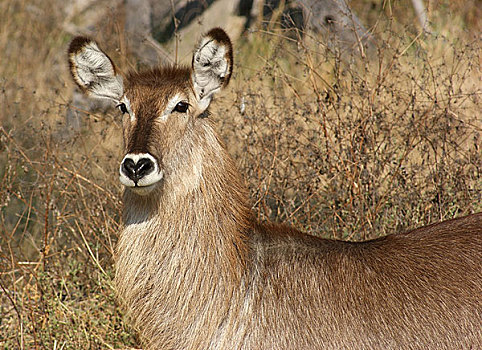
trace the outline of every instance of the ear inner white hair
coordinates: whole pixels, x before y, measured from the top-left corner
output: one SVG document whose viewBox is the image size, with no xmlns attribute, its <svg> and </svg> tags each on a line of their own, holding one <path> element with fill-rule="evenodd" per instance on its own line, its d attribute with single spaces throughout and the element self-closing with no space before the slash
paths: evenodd
<svg viewBox="0 0 482 350">
<path fill-rule="evenodd" d="M 81 89 L 93 97 L 102 98 L 107 98 L 116 101 L 120 100 L 123 94 L 123 86 L 122 77 L 116 73 L 114 65 L 108 56 L 102 51 L 98 47 L 97 43 L 87 38 L 76 38 L 71 44 L 69 51 L 69 61 L 72 75 L 75 81 Z"/>
<path fill-rule="evenodd" d="M 194 53 L 193 60 L 193 74 L 192 76 L 194 88 L 199 99 L 200 104 L 203 108 L 208 106 L 212 96 L 215 93 L 227 83 L 232 72 L 232 50 L 231 43 L 222 29 L 216 28 L 203 37 Z"/>
<path fill-rule="evenodd" d="M 194 84 L 200 89 L 199 96 L 201 99 L 206 96 L 208 96 L 215 92 L 221 87 L 221 83 L 220 79 L 225 77 L 228 72 L 229 67 L 225 58 L 226 49 L 221 46 L 217 42 L 210 38 L 204 38 L 201 43 L 200 47 L 196 52 L 194 58 Z"/>
</svg>

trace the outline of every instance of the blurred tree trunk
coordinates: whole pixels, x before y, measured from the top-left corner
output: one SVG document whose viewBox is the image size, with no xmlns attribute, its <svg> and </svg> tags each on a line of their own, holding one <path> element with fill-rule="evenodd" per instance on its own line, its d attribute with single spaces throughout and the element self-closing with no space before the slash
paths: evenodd
<svg viewBox="0 0 482 350">
<path fill-rule="evenodd" d="M 129 51 L 141 62 L 147 66 L 151 66 L 159 64 L 159 57 L 163 60 L 169 61 L 170 59 L 167 53 L 152 36 L 152 29 L 157 21 L 173 16 L 173 4 L 182 2 L 178 0 L 125 0 L 125 34 Z"/>
<path fill-rule="evenodd" d="M 327 41 L 330 47 L 340 49 L 348 54 L 359 53 L 364 54 L 365 50 L 374 48 L 374 39 L 370 32 L 365 28 L 357 16 L 351 9 L 344 0 L 292 0 L 287 2 L 287 8 L 298 8 L 303 17 L 300 29 L 309 30 L 313 30 L 321 34 Z M 269 16 L 270 11 L 272 11 L 280 4 L 281 0 L 254 0 L 251 12 L 252 17 Z M 298 24 L 300 21 L 295 18 L 288 18 L 291 23 Z M 286 16 L 290 16 L 290 12 L 296 14 L 296 11 L 288 11 Z"/>
</svg>

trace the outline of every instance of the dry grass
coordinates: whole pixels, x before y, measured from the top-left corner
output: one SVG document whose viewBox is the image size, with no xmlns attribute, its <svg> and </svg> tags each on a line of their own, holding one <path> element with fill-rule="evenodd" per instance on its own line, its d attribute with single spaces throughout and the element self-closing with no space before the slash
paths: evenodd
<svg viewBox="0 0 482 350">
<path fill-rule="evenodd" d="M 356 240 L 370 238 L 481 210 L 481 167 L 480 134 L 482 123 L 480 116 L 480 47 L 476 37 L 454 25 L 425 37 L 387 19 L 377 21 L 378 53 L 360 62 L 338 52 L 327 52 L 317 40 L 295 41 L 284 37 L 286 33 L 279 30 L 251 37 L 246 45 L 250 64 L 242 67 L 236 81 L 236 106 L 226 102 L 229 107 L 222 111 L 221 129 L 246 170 L 259 217 L 289 222 L 314 234 Z M 443 16 L 433 27 L 447 23 Z"/>
<path fill-rule="evenodd" d="M 440 3 L 432 8 L 433 33 L 423 38 L 395 5 L 366 12 L 366 21 L 372 26 L 379 43 L 377 55 L 365 60 L 340 60 L 340 53 L 328 53 L 317 37 L 300 40 L 280 29 L 273 20 L 268 29 L 246 35 L 236 46 L 237 64 L 230 91 L 217 99 L 213 108 L 220 132 L 247 179 L 252 195 L 254 209 L 261 219 L 285 221 L 318 235 L 358 240 L 398 231 L 482 210 L 482 173 L 480 99 L 480 43 L 475 36 L 479 31 L 479 25 L 462 2 Z M 108 349 L 137 344 L 133 333 L 124 323 L 115 303 L 112 281 L 112 254 L 120 221 L 120 187 L 116 174 L 121 130 L 115 110 L 106 114 L 80 111 L 83 121 L 81 133 L 71 134 L 64 122 L 73 87 L 66 70 L 65 48 L 71 37 L 61 29 L 62 10 L 55 1 L 6 1 L 0 3 L 0 112 L 0 349 Z M 122 56 L 122 33 L 116 32 L 116 17 L 110 17 L 108 23 L 111 38 L 104 46 L 120 58 L 123 66 L 132 65 L 129 57 Z M 356 4 L 361 11 L 366 8 L 366 1 Z"/>
</svg>

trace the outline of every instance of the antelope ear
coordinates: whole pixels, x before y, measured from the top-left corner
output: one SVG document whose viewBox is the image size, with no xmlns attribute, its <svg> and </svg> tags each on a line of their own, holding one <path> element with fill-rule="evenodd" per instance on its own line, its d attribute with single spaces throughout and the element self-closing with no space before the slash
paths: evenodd
<svg viewBox="0 0 482 350">
<path fill-rule="evenodd" d="M 123 95 L 123 86 L 122 77 L 118 74 L 112 61 L 98 46 L 96 42 L 86 37 L 76 37 L 70 44 L 68 51 L 68 58 L 71 72 L 73 79 L 83 92 L 93 97 L 102 98 L 107 98 L 116 101 L 120 100 Z"/>
<path fill-rule="evenodd" d="M 202 37 L 193 55 L 192 66 L 192 79 L 195 92 L 201 105 L 207 107 L 211 101 L 212 95 L 228 84 L 232 73 L 233 65 L 233 50 L 231 41 L 223 29 L 219 28 L 215 28 L 210 30 L 207 34 Z"/>
</svg>

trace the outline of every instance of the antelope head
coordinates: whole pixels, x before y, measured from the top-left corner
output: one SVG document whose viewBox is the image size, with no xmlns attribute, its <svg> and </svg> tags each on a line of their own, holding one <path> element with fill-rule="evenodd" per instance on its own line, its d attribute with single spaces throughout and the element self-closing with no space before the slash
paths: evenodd
<svg viewBox="0 0 482 350">
<path fill-rule="evenodd" d="M 233 64 L 233 55 L 231 41 L 225 32 L 219 28 L 214 28 L 202 37 L 194 51 L 191 67 L 169 67 L 157 68 L 139 73 L 131 73 L 123 77 L 118 71 L 109 56 L 101 50 L 96 42 L 88 38 L 78 37 L 73 40 L 68 50 L 70 70 L 74 80 L 83 92 L 92 97 L 111 99 L 123 115 L 123 128 L 124 156 L 119 167 L 120 181 L 127 188 L 140 195 L 147 195 L 168 177 L 184 176 L 179 169 L 187 169 L 185 163 L 189 162 L 190 176 L 199 177 L 199 164 L 196 164 L 193 143 L 196 138 L 196 132 L 206 124 L 204 120 L 208 114 L 208 107 L 214 94 L 227 85 L 231 76 Z"/>
</svg>

